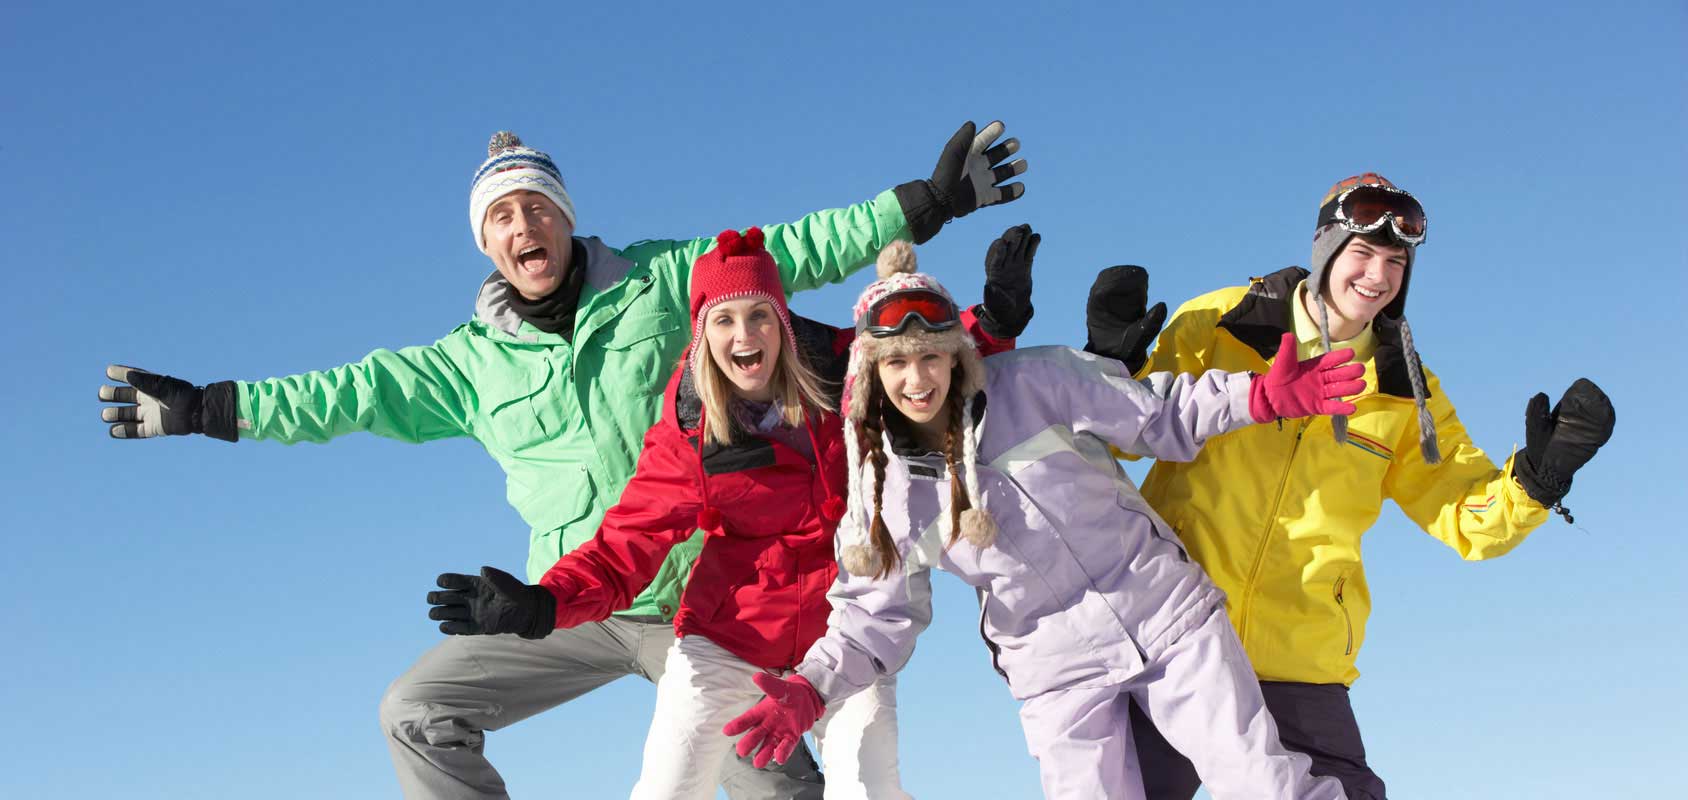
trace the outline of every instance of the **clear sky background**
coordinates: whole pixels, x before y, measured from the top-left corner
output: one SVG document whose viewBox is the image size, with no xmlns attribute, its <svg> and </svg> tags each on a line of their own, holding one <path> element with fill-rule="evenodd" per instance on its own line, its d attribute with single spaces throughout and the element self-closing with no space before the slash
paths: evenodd
<svg viewBox="0 0 1688 800">
<path fill-rule="evenodd" d="M 1082 343 L 1084 294 L 1097 268 L 1130 261 L 1151 268 L 1154 296 L 1172 303 L 1307 259 L 1317 201 L 1337 178 L 1376 169 L 1424 199 L 1431 221 L 1407 306 L 1419 346 L 1477 442 L 1501 460 L 1522 438 L 1526 398 L 1593 376 L 1619 408 L 1616 438 L 1575 480 L 1575 527 L 1555 518 L 1502 560 L 1467 565 L 1390 506 L 1365 541 L 1375 611 L 1353 696 L 1372 761 L 1397 797 L 1578 798 L 1680 794 L 1684 672 L 1683 395 L 1685 22 L 1683 3 L 1137 4 L 583 4 L 480 5 L 471 10 L 431 3 L 67 4 L 23 0 L 0 20 L 0 234 L 4 252 L 3 436 L 0 700 L 13 726 L 0 756 L 0 797 L 397 797 L 375 709 L 386 685 L 440 638 L 422 601 L 437 572 L 523 565 L 528 531 L 504 501 L 501 471 L 470 439 L 418 447 L 357 435 L 322 446 L 107 438 L 94 393 L 107 362 L 127 363 L 203 382 L 282 375 L 355 361 L 373 348 L 429 343 L 467 319 L 488 265 L 466 227 L 467 185 L 492 131 L 508 127 L 557 158 L 579 211 L 580 231 L 612 242 L 706 235 L 857 201 L 929 172 L 942 144 L 962 120 L 1004 118 L 1032 164 L 1023 201 L 951 224 L 919 257 L 960 295 L 976 296 L 985 246 L 1008 225 L 1030 221 L 1043 235 L 1029 343 Z M 1012 702 L 977 638 L 973 594 L 944 576 L 934 623 L 902 678 L 902 757 L 906 787 L 922 798 L 1031 797 L 1038 787 Z M 635 779 L 654 691 L 632 678 L 491 737 L 488 750 L 517 796 L 622 797 Z M 843 322 L 861 277 L 797 299 L 798 312 Z"/>
</svg>

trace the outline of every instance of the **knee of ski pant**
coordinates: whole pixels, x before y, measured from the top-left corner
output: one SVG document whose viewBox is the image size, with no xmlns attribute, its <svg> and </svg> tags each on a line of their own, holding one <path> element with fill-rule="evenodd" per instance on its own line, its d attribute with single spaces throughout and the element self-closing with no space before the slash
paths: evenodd
<svg viewBox="0 0 1688 800">
<path fill-rule="evenodd" d="M 409 686 L 402 676 L 388 687 L 379 704 L 379 718 L 382 729 L 391 739 L 434 745 L 457 743 L 474 744 L 484 737 L 483 733 L 468 726 L 462 718 L 462 714 L 450 708 L 415 697 L 415 687 Z"/>
</svg>

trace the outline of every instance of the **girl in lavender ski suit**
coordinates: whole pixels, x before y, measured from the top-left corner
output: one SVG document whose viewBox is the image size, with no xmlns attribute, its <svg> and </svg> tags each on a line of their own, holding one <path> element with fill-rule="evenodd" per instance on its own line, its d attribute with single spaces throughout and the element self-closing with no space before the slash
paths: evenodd
<svg viewBox="0 0 1688 800">
<path fill-rule="evenodd" d="M 855 306 L 858 332 L 845 389 L 851 509 L 837 532 L 841 563 L 828 629 L 789 678 L 757 680 L 769 696 L 728 727 L 748 731 L 739 750 L 783 746 L 812 722 L 808 717 L 901 669 L 931 617 L 930 569 L 943 568 L 977 589 L 982 602 L 982 631 L 994 665 L 1018 700 L 1029 749 L 1039 762 L 1045 795 L 1054 798 L 1141 798 L 1143 794 L 1129 727 L 1128 705 L 1134 697 L 1172 743 L 1191 758 L 1214 797 L 1341 798 L 1335 779 L 1310 777 L 1307 757 L 1284 750 L 1241 645 L 1223 612 L 1225 596 L 1187 555 L 1169 527 L 1146 505 L 1108 447 L 1165 460 L 1190 460 L 1206 439 L 1257 422 L 1345 411 L 1341 396 L 1358 392 L 1360 370 L 1346 350 L 1297 364 L 1293 340 L 1271 373 L 1156 374 L 1135 382 L 1119 363 L 1060 347 L 1022 349 L 982 360 L 958 326 L 925 326 L 918 310 L 896 307 L 897 298 L 917 283 L 943 290 L 928 276 L 913 272 L 912 256 L 902 270 L 870 286 Z"/>
</svg>

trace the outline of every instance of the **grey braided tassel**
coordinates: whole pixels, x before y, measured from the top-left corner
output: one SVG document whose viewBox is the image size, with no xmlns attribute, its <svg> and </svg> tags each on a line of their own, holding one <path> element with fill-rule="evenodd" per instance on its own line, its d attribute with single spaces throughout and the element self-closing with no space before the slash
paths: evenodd
<svg viewBox="0 0 1688 800">
<path fill-rule="evenodd" d="M 1421 452 L 1425 461 L 1430 465 L 1440 464 L 1441 458 L 1434 420 L 1427 408 L 1426 401 L 1428 391 L 1407 319 L 1403 315 L 1399 321 L 1404 355 L 1418 413 Z"/>
<path fill-rule="evenodd" d="M 505 150 L 523 146 L 519 136 L 508 130 L 496 132 L 489 141 L 488 152 L 489 157 L 494 156 Z"/>
<path fill-rule="evenodd" d="M 1319 312 L 1319 323 L 1322 346 L 1325 353 L 1329 353 L 1332 346 L 1328 327 L 1328 311 L 1321 292 L 1314 295 Z M 1347 431 L 1347 416 L 1338 414 L 1330 416 L 1336 441 L 1339 444 L 1346 444 L 1348 440 Z"/>
</svg>

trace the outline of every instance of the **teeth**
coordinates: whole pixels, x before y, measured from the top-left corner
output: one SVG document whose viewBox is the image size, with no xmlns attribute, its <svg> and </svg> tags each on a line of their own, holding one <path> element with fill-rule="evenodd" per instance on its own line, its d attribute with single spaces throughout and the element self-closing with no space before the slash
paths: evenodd
<svg viewBox="0 0 1688 800">
<path fill-rule="evenodd" d="M 761 349 L 750 349 L 752 350 L 735 351 L 731 354 L 735 357 L 749 357 L 762 353 Z"/>
<path fill-rule="evenodd" d="M 933 392 L 933 390 L 928 390 L 924 392 L 915 394 L 904 393 L 909 400 L 922 401 L 929 399 Z"/>
<path fill-rule="evenodd" d="M 524 256 L 536 251 L 542 249 L 541 246 L 535 245 L 524 249 L 520 251 L 519 255 Z"/>
<path fill-rule="evenodd" d="M 1383 295 L 1384 291 L 1372 291 L 1356 285 L 1352 286 L 1358 294 L 1371 299 L 1375 299 L 1379 298 Z"/>
</svg>

